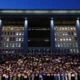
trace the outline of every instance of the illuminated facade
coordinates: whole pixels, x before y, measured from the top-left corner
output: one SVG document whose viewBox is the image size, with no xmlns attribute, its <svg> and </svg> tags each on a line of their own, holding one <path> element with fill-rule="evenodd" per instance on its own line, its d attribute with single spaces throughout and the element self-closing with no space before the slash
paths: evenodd
<svg viewBox="0 0 80 80">
<path fill-rule="evenodd" d="M 80 19 L 79 21 L 80 14 L 80 10 L 0 10 L 0 53 L 5 54 L 5 53 L 8 54 L 8 53 L 13 54 L 26 54 L 30 52 L 35 53 L 39 52 L 46 53 L 61 53 L 65 54 L 69 53 L 71 54 L 80 53 Z"/>
</svg>

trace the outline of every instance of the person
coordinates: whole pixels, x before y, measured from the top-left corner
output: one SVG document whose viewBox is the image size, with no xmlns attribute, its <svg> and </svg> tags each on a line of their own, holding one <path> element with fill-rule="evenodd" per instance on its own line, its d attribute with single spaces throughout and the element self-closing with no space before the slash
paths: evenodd
<svg viewBox="0 0 80 80">
<path fill-rule="evenodd" d="M 2 79 L 2 75 L 0 73 L 0 80 Z"/>
<path fill-rule="evenodd" d="M 68 72 L 68 80 L 71 80 L 71 72 Z"/>
<path fill-rule="evenodd" d="M 9 80 L 9 75 L 6 74 L 5 76 L 5 80 Z"/>
<path fill-rule="evenodd" d="M 80 73 L 79 71 L 77 76 L 78 80 L 80 80 Z"/>
<path fill-rule="evenodd" d="M 50 80 L 50 74 L 48 72 L 47 75 L 46 80 Z"/>
<path fill-rule="evenodd" d="M 13 78 L 13 80 L 17 80 L 17 76 L 16 73 L 14 73 Z"/>
<path fill-rule="evenodd" d="M 58 80 L 58 76 L 55 72 L 54 75 L 54 80 Z"/>
<path fill-rule="evenodd" d="M 39 80 L 39 75 L 36 73 L 34 77 L 34 80 Z"/>
<path fill-rule="evenodd" d="M 46 73 L 43 73 L 43 80 L 46 80 L 47 78 L 47 77 Z"/>
<path fill-rule="evenodd" d="M 27 74 L 24 74 L 23 79 L 24 80 L 28 80 L 28 78 Z"/>
<path fill-rule="evenodd" d="M 61 73 L 60 75 L 60 79 L 62 80 L 66 80 L 65 79 L 64 73 Z"/>
<path fill-rule="evenodd" d="M 39 76 L 39 80 L 43 80 L 43 78 L 41 74 Z"/>
<path fill-rule="evenodd" d="M 50 80 L 54 80 L 54 75 L 55 74 L 51 73 L 50 78 Z"/>
<path fill-rule="evenodd" d="M 71 80 L 75 80 L 75 74 L 73 73 L 71 73 Z"/>
<path fill-rule="evenodd" d="M 68 75 L 66 71 L 65 74 L 65 80 L 68 80 Z"/>
<path fill-rule="evenodd" d="M 10 80 L 13 80 L 13 76 L 14 75 L 10 74 Z"/>
<path fill-rule="evenodd" d="M 0 80 L 5 80 L 5 75 L 7 74 L 3 74 L 2 77 L 2 79 Z"/>
<path fill-rule="evenodd" d="M 21 75 L 22 74 L 18 73 L 18 80 L 20 80 Z"/>
<path fill-rule="evenodd" d="M 60 80 L 60 73 L 56 74 L 58 75 L 58 80 Z"/>
<path fill-rule="evenodd" d="M 34 73 L 32 73 L 31 76 L 31 80 L 34 80 Z"/>
</svg>

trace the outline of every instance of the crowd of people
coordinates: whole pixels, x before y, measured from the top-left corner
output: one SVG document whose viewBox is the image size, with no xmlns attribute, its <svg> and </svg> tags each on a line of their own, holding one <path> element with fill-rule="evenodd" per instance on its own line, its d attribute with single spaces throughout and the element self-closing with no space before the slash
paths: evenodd
<svg viewBox="0 0 80 80">
<path fill-rule="evenodd" d="M 28 54 L 30 55 L 0 55 L 0 60 L 1 58 L 2 62 L 0 62 L 0 80 L 80 80 L 80 57 L 79 53 L 78 55 L 54 55 L 50 54 L 49 56 L 49 54 L 43 55 L 39 54 L 33 55 Z"/>
</svg>

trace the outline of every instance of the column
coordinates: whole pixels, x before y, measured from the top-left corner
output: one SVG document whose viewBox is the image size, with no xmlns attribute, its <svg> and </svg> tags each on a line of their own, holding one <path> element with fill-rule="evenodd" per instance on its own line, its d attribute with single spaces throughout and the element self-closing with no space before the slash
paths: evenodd
<svg viewBox="0 0 80 80">
<path fill-rule="evenodd" d="M 76 26 L 77 36 L 78 44 L 79 54 L 80 52 L 80 22 L 79 18 L 77 18 L 76 22 Z"/>
<path fill-rule="evenodd" d="M 2 20 L 0 18 L 0 43 L 1 43 L 1 39 L 2 27 Z M 1 54 L 1 49 L 0 52 Z M 1 44 L 0 45 L 1 48 Z"/>
<path fill-rule="evenodd" d="M 28 50 L 28 21 L 29 20 L 25 19 L 24 24 L 24 36 L 23 49 L 23 54 L 27 54 Z"/>
<path fill-rule="evenodd" d="M 56 50 L 55 45 L 55 39 L 54 26 L 54 22 L 53 18 L 51 18 L 50 23 L 50 38 L 51 48 L 51 52 L 52 54 L 56 52 L 56 51 L 55 48 Z"/>
</svg>

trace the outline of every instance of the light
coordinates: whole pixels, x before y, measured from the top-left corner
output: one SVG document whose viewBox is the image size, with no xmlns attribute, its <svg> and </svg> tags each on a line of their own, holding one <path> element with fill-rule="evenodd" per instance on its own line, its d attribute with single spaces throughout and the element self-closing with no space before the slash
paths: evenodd
<svg viewBox="0 0 80 80">
<path fill-rule="evenodd" d="M 28 22 L 28 20 L 25 20 L 25 28 L 27 28 Z"/>
<path fill-rule="evenodd" d="M 30 40 L 27 41 L 30 42 Z"/>
<path fill-rule="evenodd" d="M 76 23 L 79 27 L 79 20 L 77 18 Z"/>
<path fill-rule="evenodd" d="M 0 25 L 2 22 L 2 20 L 0 20 Z"/>
<path fill-rule="evenodd" d="M 48 42 L 50 40 L 46 39 L 45 38 L 45 42 Z"/>
<path fill-rule="evenodd" d="M 51 26 L 53 29 L 53 24 L 54 24 L 52 19 L 51 22 Z"/>
</svg>

